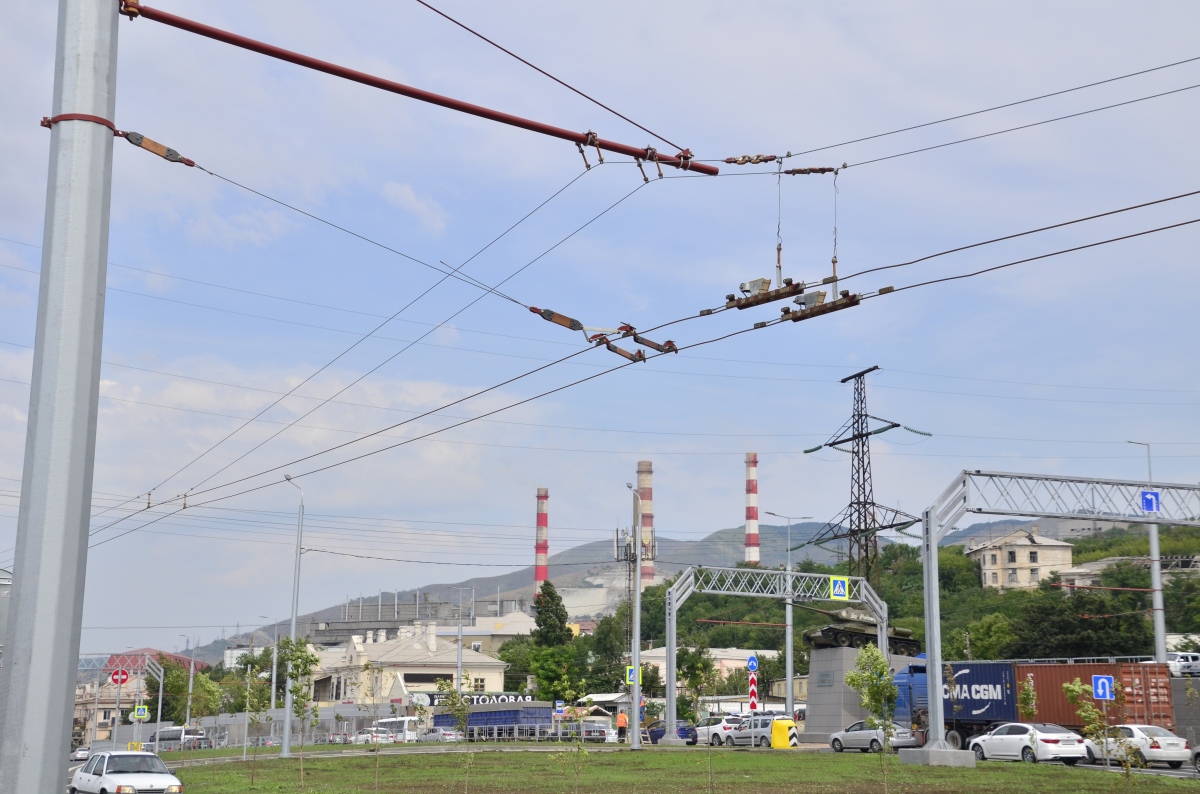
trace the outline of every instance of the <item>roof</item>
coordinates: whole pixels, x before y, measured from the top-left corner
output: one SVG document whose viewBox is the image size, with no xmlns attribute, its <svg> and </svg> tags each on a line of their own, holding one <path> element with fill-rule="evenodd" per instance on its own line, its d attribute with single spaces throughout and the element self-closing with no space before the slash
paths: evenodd
<svg viewBox="0 0 1200 794">
<path fill-rule="evenodd" d="M 1014 546 L 1064 547 L 1071 548 L 1073 544 L 1036 534 L 1023 530 L 1019 530 L 996 539 L 985 542 L 979 545 L 969 545 L 966 551 L 967 555 L 986 549 L 995 549 L 1004 546 Z"/>
</svg>

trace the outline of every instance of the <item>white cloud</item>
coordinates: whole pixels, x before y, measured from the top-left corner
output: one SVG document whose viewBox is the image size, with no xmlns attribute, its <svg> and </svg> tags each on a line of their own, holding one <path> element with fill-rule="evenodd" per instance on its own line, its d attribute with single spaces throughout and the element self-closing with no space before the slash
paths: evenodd
<svg viewBox="0 0 1200 794">
<path fill-rule="evenodd" d="M 413 215 L 426 230 L 439 234 L 443 231 L 446 225 L 447 213 L 437 201 L 430 197 L 419 197 L 408 183 L 387 182 L 382 188 L 381 195 L 391 203 Z"/>
</svg>

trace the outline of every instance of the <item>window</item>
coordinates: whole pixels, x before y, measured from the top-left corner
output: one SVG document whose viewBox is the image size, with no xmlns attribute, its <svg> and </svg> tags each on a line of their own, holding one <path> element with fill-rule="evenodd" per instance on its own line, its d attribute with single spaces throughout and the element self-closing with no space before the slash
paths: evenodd
<svg viewBox="0 0 1200 794">
<path fill-rule="evenodd" d="M 477 652 L 482 652 L 482 642 L 472 642 L 470 647 L 472 651 Z"/>
<path fill-rule="evenodd" d="M 1029 551 L 1029 563 L 1039 563 L 1038 556 L 1038 551 Z"/>
<path fill-rule="evenodd" d="M 481 678 L 475 678 L 473 681 L 473 691 L 478 692 L 485 692 L 485 679 Z"/>
<path fill-rule="evenodd" d="M 998 564 L 997 559 L 997 554 L 991 554 L 990 557 L 990 563 L 994 566 Z"/>
<path fill-rule="evenodd" d="M 1008 551 L 1007 555 L 1007 559 L 1009 563 L 1017 563 L 1017 555 L 1016 551 Z"/>
<path fill-rule="evenodd" d="M 1012 583 L 1016 583 L 1018 581 L 1016 568 L 1009 568 L 1008 571 L 1008 582 Z"/>
<path fill-rule="evenodd" d="M 103 756 L 98 755 L 92 757 L 83 770 L 83 774 L 95 774 L 95 770 Z"/>
<path fill-rule="evenodd" d="M 1039 568 L 1034 567 L 1030 569 L 1030 581 L 1038 581 L 1040 577 L 1039 576 Z"/>
<path fill-rule="evenodd" d="M 996 572 L 992 572 L 991 575 L 991 583 L 994 584 L 998 584 L 998 575 Z"/>
</svg>

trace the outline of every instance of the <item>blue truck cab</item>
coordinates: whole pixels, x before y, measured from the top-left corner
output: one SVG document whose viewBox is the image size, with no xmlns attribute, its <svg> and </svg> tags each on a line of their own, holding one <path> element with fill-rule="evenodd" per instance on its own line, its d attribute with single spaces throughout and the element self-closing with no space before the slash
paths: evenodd
<svg viewBox="0 0 1200 794">
<path fill-rule="evenodd" d="M 1014 665 L 1010 662 L 952 662 L 953 681 L 944 673 L 942 704 L 947 742 L 956 749 L 967 748 L 970 738 L 988 731 L 998 723 L 1017 721 L 1017 694 Z M 895 717 L 897 723 L 911 727 L 919 735 L 922 745 L 927 741 L 929 705 L 926 665 L 919 663 L 910 665 L 895 673 L 894 679 L 898 689 Z"/>
</svg>

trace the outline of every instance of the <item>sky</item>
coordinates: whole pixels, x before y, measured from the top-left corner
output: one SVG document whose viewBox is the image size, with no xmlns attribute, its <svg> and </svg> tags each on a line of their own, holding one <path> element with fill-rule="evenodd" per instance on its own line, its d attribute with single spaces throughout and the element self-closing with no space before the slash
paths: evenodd
<svg viewBox="0 0 1200 794">
<path fill-rule="evenodd" d="M 747 279 L 772 276 L 779 242 L 786 276 L 813 282 L 829 275 L 835 245 L 841 275 L 1195 190 L 1200 89 L 907 156 L 867 161 L 1200 84 L 1200 60 L 1047 99 L 787 159 L 786 167 L 849 165 L 837 175 L 775 176 L 771 166 L 720 165 L 722 177 L 646 172 L 613 153 L 587 171 L 574 145 L 356 85 L 142 20 L 121 23 L 116 125 L 168 144 L 212 173 L 170 163 L 116 140 L 103 366 L 82 652 L 181 647 L 288 613 L 298 492 L 281 475 L 303 486 L 308 525 L 304 554 L 300 609 L 308 612 L 359 595 L 506 571 L 532 563 L 536 488 L 550 488 L 551 551 L 602 538 L 631 521 L 627 484 L 641 459 L 655 463 L 655 521 L 661 536 L 693 539 L 743 522 L 744 453 L 759 452 L 761 510 L 828 520 L 848 501 L 850 461 L 840 452 L 802 453 L 829 438 L 850 416 L 852 389 L 838 380 L 868 366 L 868 412 L 933 435 L 896 430 L 872 440 L 877 501 L 918 513 L 964 468 L 1122 478 L 1145 477 L 1145 451 L 1126 440 L 1152 442 L 1155 480 L 1200 481 L 1200 393 L 1194 315 L 1199 224 L 868 300 L 842 313 L 746 333 L 605 374 L 620 358 L 595 349 L 369 439 L 355 440 L 585 349 L 582 335 L 546 322 L 524 307 L 550 308 L 595 327 L 674 325 L 648 336 L 689 346 L 778 317 L 778 305 L 699 318 Z M 834 4 L 663 2 L 647 17 L 644 4 L 443 3 L 443 11 L 702 159 L 807 151 L 1193 58 L 1200 11 L 1193 3 Z M 413 2 L 360 2 L 347 14 L 307 0 L 230 5 L 160 0 L 157 7 L 400 82 L 621 143 L 677 151 Z M 0 32 L 0 67 L 20 76 L 0 89 L 0 568 L 12 561 L 35 325 L 49 136 L 37 123 L 51 105 L 56 14 L 50 4 L 14 6 Z M 955 275 L 1200 217 L 1196 196 L 843 281 L 862 293 Z M 592 377 L 459 428 L 388 450 L 382 448 Z M 467 262 L 462 272 L 514 298 L 509 300 L 435 271 Z"/>
</svg>

